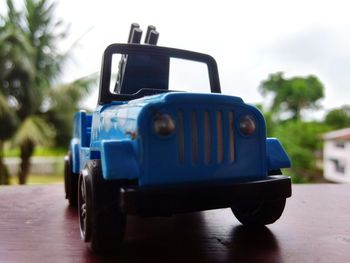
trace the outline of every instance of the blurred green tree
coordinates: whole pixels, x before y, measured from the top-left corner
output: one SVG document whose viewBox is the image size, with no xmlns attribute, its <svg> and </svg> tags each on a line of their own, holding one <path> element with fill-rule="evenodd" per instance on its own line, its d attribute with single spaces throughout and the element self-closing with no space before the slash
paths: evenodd
<svg viewBox="0 0 350 263">
<path fill-rule="evenodd" d="M 21 29 L 15 26 L 14 23 L 19 23 L 20 19 L 20 14 L 15 9 L 12 1 L 7 1 L 8 10 L 7 17 L 0 16 L 0 87 L 0 173 L 0 184 L 9 184 L 9 173 L 4 163 L 4 142 L 12 137 L 16 130 L 19 124 L 19 121 L 17 113 L 19 108 L 17 101 L 13 95 L 15 93 L 24 98 L 26 98 L 31 95 L 26 92 L 28 91 L 26 83 L 31 81 L 34 75 L 32 59 L 33 50 L 24 35 Z M 25 87 L 22 91 L 20 88 L 21 86 Z"/>
<path fill-rule="evenodd" d="M 324 122 L 325 122 L 325 124 L 329 126 L 333 129 L 339 129 L 347 127 L 350 127 L 350 107 L 349 105 L 345 105 L 340 108 L 331 110 L 326 114 Z"/>
<path fill-rule="evenodd" d="M 292 161 L 292 167 L 288 172 L 292 177 L 293 182 L 299 183 L 320 180 L 322 173 L 321 168 L 318 162 L 321 158 L 322 140 L 322 133 L 329 131 L 329 127 L 323 123 L 315 121 L 304 121 L 301 114 L 303 110 L 318 109 L 320 100 L 324 97 L 324 86 L 316 76 L 299 77 L 298 76 L 286 79 L 281 71 L 277 73 L 270 74 L 267 79 L 262 81 L 259 87 L 259 90 L 263 96 L 272 95 L 272 102 L 270 108 L 264 109 L 264 115 L 266 117 L 268 136 L 279 138 L 289 155 Z"/>
<path fill-rule="evenodd" d="M 1 122 L 0 131 L 0 185 L 3 184 L 9 184 L 9 173 L 7 168 L 5 164 L 4 163 L 4 144 L 5 140 L 9 139 L 14 133 L 18 125 L 18 120 L 16 115 L 14 111 L 9 107 L 7 102 L 4 96 L 0 93 L 0 124 Z"/>
<path fill-rule="evenodd" d="M 292 161 L 292 167 L 288 172 L 291 176 L 294 183 L 302 183 L 322 180 L 322 168 L 318 163 L 321 159 L 323 143 L 322 134 L 330 130 L 329 128 L 321 122 L 311 121 L 313 122 L 306 122 L 299 120 L 289 120 L 287 121 L 278 123 L 278 125 L 275 125 L 273 136 L 278 138 L 286 149 L 286 150 Z"/>
<path fill-rule="evenodd" d="M 270 94 L 273 96 L 271 109 L 272 113 L 279 115 L 282 113 L 289 114 L 291 119 L 297 120 L 301 119 L 301 112 L 305 109 L 317 109 L 319 106 L 318 101 L 324 97 L 324 86 L 315 76 L 299 77 L 294 77 L 287 79 L 284 77 L 282 71 L 269 75 L 267 79 L 262 81 L 259 87 L 260 92 L 264 96 Z"/>
<path fill-rule="evenodd" d="M 80 107 L 79 102 L 90 92 L 91 88 L 97 86 L 97 74 L 92 74 L 83 78 L 78 79 L 70 83 L 66 84 L 61 84 L 50 90 L 47 98 L 50 106 L 48 110 L 45 114 L 46 121 L 55 127 L 56 127 L 56 132 L 54 136 L 55 146 L 62 148 L 67 149 L 72 135 L 73 125 L 73 114 L 78 111 Z"/>
<path fill-rule="evenodd" d="M 37 145 L 48 145 L 53 144 L 55 138 L 60 138 L 54 134 L 61 132 L 64 120 L 60 119 L 60 123 L 52 121 L 60 114 L 60 111 L 65 111 L 65 121 L 69 123 L 78 103 L 90 88 L 91 78 L 78 80 L 70 84 L 57 86 L 57 82 L 65 62 L 69 56 L 69 53 L 62 53 L 57 49 L 58 42 L 67 37 L 67 27 L 63 25 L 63 20 L 55 18 L 54 13 L 55 4 L 51 1 L 45 0 L 25 0 L 24 8 L 18 12 L 14 6 L 13 0 L 7 0 L 7 12 L 2 18 L 0 25 L 0 44 L 3 54 L 0 49 L 0 59 L 4 59 L 5 73 L 1 75 L 1 93 L 5 96 L 6 100 L 14 105 L 15 112 L 20 124 L 12 140 L 13 144 L 20 148 L 21 163 L 18 176 L 20 184 L 25 184 L 30 166 L 30 159 Z M 74 96 L 75 101 L 70 101 L 72 106 L 67 106 L 67 103 L 51 103 L 59 100 L 59 96 L 63 94 L 62 88 L 71 93 L 64 94 L 65 97 L 78 94 L 80 96 Z M 71 91 L 78 88 L 79 91 Z"/>
</svg>

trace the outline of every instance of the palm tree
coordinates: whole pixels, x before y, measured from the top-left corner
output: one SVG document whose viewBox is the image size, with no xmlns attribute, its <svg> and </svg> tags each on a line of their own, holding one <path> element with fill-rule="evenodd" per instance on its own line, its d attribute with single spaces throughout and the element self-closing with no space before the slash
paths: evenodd
<svg viewBox="0 0 350 263">
<path fill-rule="evenodd" d="M 30 159 L 34 152 L 36 145 L 48 145 L 52 142 L 54 134 L 54 130 L 42 117 L 35 115 L 31 115 L 26 118 L 21 124 L 12 140 L 13 145 L 19 146 L 20 150 L 20 156 L 21 160 L 19 172 L 18 174 L 19 184 L 25 184 L 26 182 L 30 167 Z"/>
<path fill-rule="evenodd" d="M 25 11 L 18 12 L 15 8 L 12 0 L 7 0 L 7 5 L 8 9 L 7 16 L 3 16 L 4 24 L 0 31 L 2 33 L 0 39 L 3 47 L 2 54 L 4 68 L 2 92 L 6 97 L 8 101 L 12 101 L 15 106 L 17 116 L 20 122 L 20 124 L 13 141 L 20 149 L 21 162 L 19 172 L 19 183 L 24 185 L 29 170 L 30 162 L 30 158 L 34 151 L 36 145 L 49 142 L 50 135 L 52 130 L 42 117 L 41 107 L 45 94 L 50 88 L 54 79 L 59 75 L 63 58 L 56 50 L 57 42 L 63 34 L 56 34 L 60 21 L 55 22 L 52 13 L 54 5 L 45 0 L 25 0 Z"/>
<path fill-rule="evenodd" d="M 13 136 L 19 123 L 17 112 L 19 109 L 19 105 L 14 94 L 18 94 L 18 96 L 29 97 L 31 94 L 24 94 L 28 89 L 19 90 L 19 87 L 28 87 L 27 83 L 31 82 L 34 75 L 32 59 L 33 50 L 26 38 L 24 36 L 22 30 L 14 25 L 14 23 L 19 23 L 20 15 L 15 9 L 11 1 L 8 1 L 8 12 L 6 17 L 1 16 L 0 21 L 4 24 L 0 28 L 0 124 L 0 184 L 9 184 L 9 173 L 3 161 L 4 154 L 3 147 L 5 141 Z"/>
<path fill-rule="evenodd" d="M 13 4 L 13 0 L 7 0 L 8 11 L 0 31 L 7 29 L 7 31 L 15 32 L 16 41 L 6 38 L 0 44 L 5 47 L 11 46 L 12 53 L 6 55 L 5 58 L 11 60 L 13 70 L 3 78 L 7 85 L 3 92 L 7 99 L 12 101 L 16 109 L 16 114 L 20 122 L 20 124 L 12 141 L 14 145 L 18 146 L 20 150 L 21 163 L 18 176 L 20 185 L 26 183 L 26 179 L 29 171 L 30 163 L 30 159 L 37 145 L 47 145 L 53 142 L 56 130 L 52 123 L 50 116 L 57 116 L 60 111 L 58 107 L 59 103 L 56 103 L 59 99 L 60 90 L 69 87 L 79 89 L 75 93 L 79 95 L 74 97 L 76 100 L 72 104 L 74 109 L 82 96 L 89 88 L 92 79 L 79 80 L 67 85 L 61 85 L 62 87 L 55 87 L 60 75 L 65 61 L 68 57 L 70 53 L 60 53 L 57 48 L 57 43 L 62 39 L 66 37 L 67 28 L 62 28 L 62 20 L 55 19 L 53 12 L 56 5 L 46 0 L 25 0 L 25 8 L 20 12 L 16 11 Z M 49 107 L 42 106 L 47 102 L 50 102 Z M 66 117 L 73 114 L 70 110 Z M 68 112 L 64 109 L 67 104 L 60 110 Z M 65 122 L 72 122 L 66 119 Z"/>
<path fill-rule="evenodd" d="M 0 131 L 0 185 L 3 184 L 9 184 L 9 173 L 7 168 L 3 160 L 4 156 L 4 152 L 3 148 L 4 144 L 4 141 L 10 138 L 13 134 L 14 133 L 18 123 L 17 117 L 13 110 L 9 107 L 7 102 L 4 96 L 0 93 L 0 124 L 1 122 Z"/>
</svg>

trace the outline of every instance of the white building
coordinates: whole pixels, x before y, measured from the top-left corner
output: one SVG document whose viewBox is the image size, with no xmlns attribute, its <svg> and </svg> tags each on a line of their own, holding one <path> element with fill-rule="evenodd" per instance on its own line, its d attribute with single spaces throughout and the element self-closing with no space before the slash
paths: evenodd
<svg viewBox="0 0 350 263">
<path fill-rule="evenodd" d="M 344 183 L 350 183 L 350 128 L 346 128 L 344 129 L 338 130 L 327 133 L 323 135 L 324 141 L 324 160 L 323 164 L 324 168 L 324 177 L 328 180 L 335 182 Z"/>
</svg>

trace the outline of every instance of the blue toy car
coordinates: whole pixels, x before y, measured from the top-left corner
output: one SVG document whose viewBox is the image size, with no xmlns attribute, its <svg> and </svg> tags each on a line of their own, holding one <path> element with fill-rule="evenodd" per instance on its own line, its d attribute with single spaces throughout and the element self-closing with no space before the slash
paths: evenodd
<svg viewBox="0 0 350 263">
<path fill-rule="evenodd" d="M 66 197 L 72 206 L 78 206 L 81 237 L 95 251 L 113 250 L 122 242 L 125 231 L 127 214 L 137 214 L 143 216 L 166 216 L 178 213 L 230 207 L 238 220 L 245 225 L 264 225 L 273 223 L 282 215 L 287 197 L 291 196 L 291 178 L 282 175 L 280 169 L 290 167 L 290 159 L 277 139 L 266 137 L 265 119 L 258 109 L 244 103 L 240 97 L 221 95 L 218 71 L 215 60 L 209 55 L 177 49 L 156 46 L 158 33 L 153 25 L 148 27 L 145 44 L 140 44 L 142 32 L 137 24 L 132 24 L 128 44 L 113 44 L 107 47 L 103 56 L 98 104 L 96 109 L 91 115 L 82 110 L 74 115 L 74 134 L 71 141 L 69 153 L 65 159 L 65 183 Z M 168 90 L 170 57 L 206 63 L 208 69 L 211 94 L 190 93 Z M 112 60 L 114 54 L 121 54 L 118 70 L 118 74 L 114 74 Z"/>
</svg>

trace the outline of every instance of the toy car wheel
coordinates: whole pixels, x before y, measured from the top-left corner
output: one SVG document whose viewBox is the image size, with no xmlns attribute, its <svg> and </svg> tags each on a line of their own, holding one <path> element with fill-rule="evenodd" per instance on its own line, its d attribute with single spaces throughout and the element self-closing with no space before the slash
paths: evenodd
<svg viewBox="0 0 350 263">
<path fill-rule="evenodd" d="M 78 198 L 79 220 L 80 229 L 80 233 L 82 238 L 85 242 L 89 242 L 91 238 L 91 232 L 92 226 L 91 219 L 92 217 L 87 213 L 91 213 L 92 208 L 91 207 L 91 195 L 92 185 L 91 178 L 85 174 L 85 175 L 81 173 L 79 176 L 78 187 L 79 185 Z"/>
<path fill-rule="evenodd" d="M 68 155 L 65 156 L 64 161 L 65 159 L 64 176 L 64 182 L 66 197 L 67 200 L 68 198 L 69 205 L 73 207 L 77 207 L 77 202 L 78 196 L 77 198 L 78 192 L 78 175 L 72 172 L 72 155 L 69 151 Z"/>
<path fill-rule="evenodd" d="M 266 225 L 274 223 L 281 216 L 285 206 L 286 200 L 285 198 L 276 200 L 260 202 L 252 202 L 240 204 L 235 205 L 231 207 L 232 211 L 238 220 L 244 225 L 255 225 L 257 226 L 262 225 Z"/>
<path fill-rule="evenodd" d="M 118 200 L 118 195 L 119 187 L 112 182 L 108 182 L 102 178 L 102 174 L 101 165 L 99 160 L 92 160 L 87 163 L 85 168 L 81 173 L 79 177 L 79 192 L 78 196 L 79 218 L 81 236 L 84 241 L 89 243 L 89 248 L 95 252 L 108 252 L 115 251 L 123 240 L 126 226 L 126 215 L 121 211 Z"/>
</svg>

